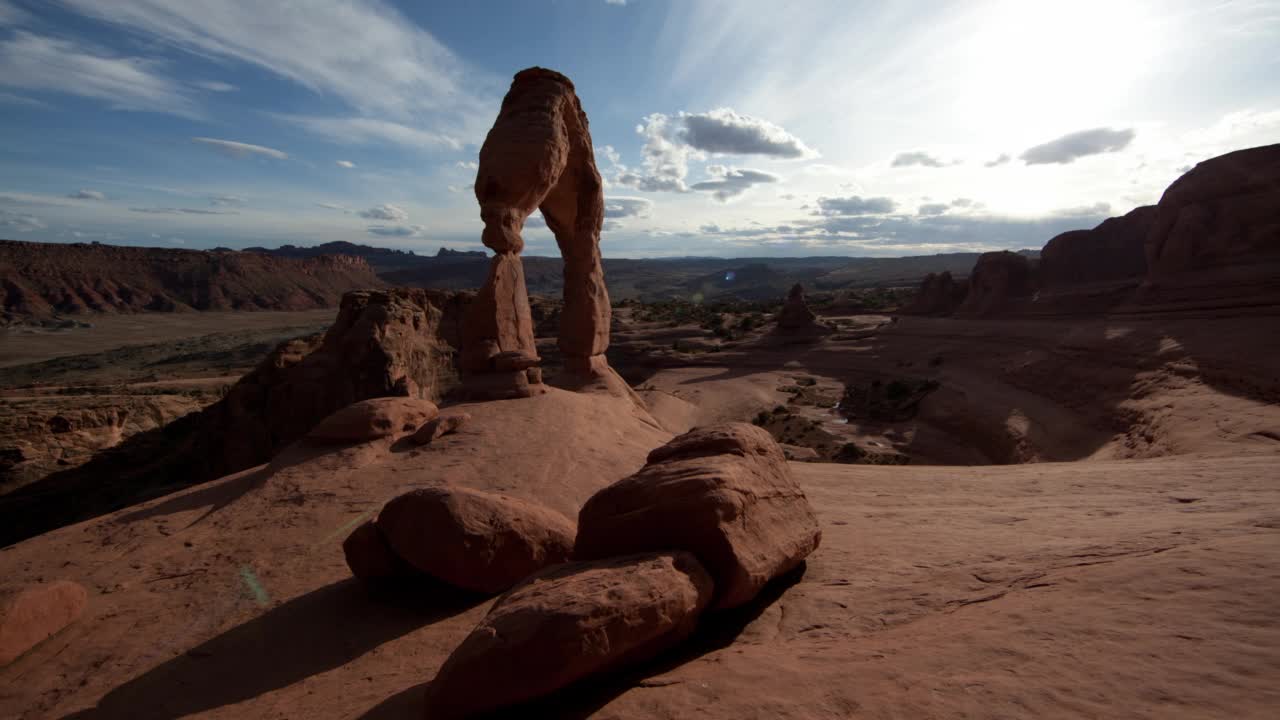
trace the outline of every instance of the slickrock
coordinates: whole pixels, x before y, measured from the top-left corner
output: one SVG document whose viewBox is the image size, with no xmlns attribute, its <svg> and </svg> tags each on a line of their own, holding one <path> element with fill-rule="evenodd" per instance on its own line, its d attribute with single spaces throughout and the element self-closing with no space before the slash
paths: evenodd
<svg viewBox="0 0 1280 720">
<path fill-rule="evenodd" d="M 751 601 L 770 580 L 793 569 L 818 547 L 822 534 L 806 496 L 793 477 L 780 448 L 767 431 L 745 423 L 727 423 L 693 429 L 650 453 L 644 469 L 599 491 L 584 504 L 579 515 L 574 559 L 590 560 L 646 551 L 681 550 L 692 552 L 709 571 L 716 582 L 716 608 L 736 607 Z"/>
<path fill-rule="evenodd" d="M 387 397 L 369 399 L 354 403 L 328 416 L 313 428 L 306 436 L 310 439 L 327 443 L 347 443 L 362 442 L 414 432 L 427 422 L 438 416 L 438 407 L 430 401 L 416 398 Z"/>
<path fill-rule="evenodd" d="M 572 563 L 552 568 L 524 582 L 498 600 L 488 614 L 444 663 L 429 689 L 428 717 L 465 717 L 541 697 L 594 674 L 647 660 L 687 638 L 712 597 L 713 580 L 691 554 L 679 552 L 628 556 L 595 562 Z"/>
<path fill-rule="evenodd" d="M 64 580 L 22 588 L 0 591 L 0 667 L 9 664 L 26 652 L 72 623 L 83 613 L 87 603 L 86 589 L 76 583 Z"/>
<path fill-rule="evenodd" d="M 573 523 L 559 513 L 533 502 L 458 486 L 437 486 L 412 491 L 387 502 L 376 522 L 392 550 L 417 570 L 459 588 L 482 593 L 502 592 L 543 567 L 566 561 L 572 553 L 575 530 Z"/>
<path fill-rule="evenodd" d="M 558 242 L 564 262 L 564 307 L 560 317 L 559 343 L 569 372 L 593 373 L 608 346 L 611 310 L 602 270 L 599 242 L 604 206 L 601 177 L 596 167 L 587 119 L 569 78 L 544 68 L 531 68 L 517 73 L 480 151 L 475 191 L 485 226 L 482 237 L 484 244 L 495 251 L 488 275 L 469 312 L 463 338 L 462 368 L 470 375 L 501 374 L 524 376 L 507 383 L 468 383 L 465 388 L 472 397 L 510 397 L 536 393 L 541 378 L 535 373 L 495 366 L 495 358 L 512 352 L 536 362 L 532 321 L 520 252 L 525 247 L 521 232 L 528 216 L 539 209 Z"/>
</svg>

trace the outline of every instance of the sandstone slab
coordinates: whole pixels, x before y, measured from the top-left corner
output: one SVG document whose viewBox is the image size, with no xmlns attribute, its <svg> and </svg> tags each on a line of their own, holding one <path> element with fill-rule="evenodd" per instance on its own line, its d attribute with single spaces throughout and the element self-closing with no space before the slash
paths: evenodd
<svg viewBox="0 0 1280 720">
<path fill-rule="evenodd" d="M 343 550 L 346 561 L 354 576 L 362 580 L 373 581 L 403 576 L 411 572 L 411 568 L 395 554 L 374 521 L 367 521 L 351 533 L 343 543 Z"/>
<path fill-rule="evenodd" d="M 87 593 L 81 585 L 68 581 L 57 581 L 0 593 L 0 667 L 11 663 L 26 652 L 72 623 L 83 613 L 87 603 Z"/>
</svg>

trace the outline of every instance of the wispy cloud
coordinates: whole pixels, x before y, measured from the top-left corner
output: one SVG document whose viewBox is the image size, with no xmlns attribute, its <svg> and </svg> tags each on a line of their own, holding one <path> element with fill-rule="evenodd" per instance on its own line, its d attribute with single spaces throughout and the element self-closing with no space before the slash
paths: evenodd
<svg viewBox="0 0 1280 720">
<path fill-rule="evenodd" d="M 78 191 L 67 195 L 68 198 L 77 199 L 101 201 L 107 199 L 104 193 L 94 190 L 82 189 Z"/>
<path fill-rule="evenodd" d="M 187 208 L 151 207 L 130 207 L 128 211 L 137 213 L 152 214 L 179 215 L 183 214 L 204 215 L 238 215 L 238 211 L 211 210 L 207 209 Z"/>
<path fill-rule="evenodd" d="M 344 160 L 338 160 L 335 164 L 340 167 L 348 169 L 352 169 L 356 167 L 354 163 L 350 161 Z"/>
<path fill-rule="evenodd" d="M 347 208 L 338 204 L 321 202 L 317 202 L 315 205 L 322 208 L 340 211 L 346 213 L 352 212 Z"/>
<path fill-rule="evenodd" d="M 391 204 L 382 204 L 382 205 L 367 209 L 358 213 L 359 216 L 364 218 L 393 221 L 403 221 L 408 219 L 409 215 L 406 211 L 399 207 Z"/>
<path fill-rule="evenodd" d="M 355 145 L 378 144 L 391 144 L 420 149 L 431 150 L 443 148 L 460 149 L 464 143 L 457 137 L 396 122 L 368 117 L 328 117 L 295 115 L 272 113 L 273 117 L 339 144 Z"/>
<path fill-rule="evenodd" d="M 892 167 L 899 167 L 920 166 L 934 168 L 938 168 L 945 167 L 948 163 L 924 151 L 901 152 L 895 156 L 891 164 Z"/>
<path fill-rule="evenodd" d="M 721 202 L 725 202 L 744 193 L 753 186 L 758 184 L 778 182 L 780 178 L 774 174 L 758 170 L 746 169 L 728 168 L 721 166 L 711 166 L 706 169 L 713 179 L 696 183 L 690 187 L 696 191 L 703 191 L 712 192 L 714 197 Z"/>
<path fill-rule="evenodd" d="M 51 105 L 40 100 L 6 92 L 0 92 L 0 104 L 22 106 L 34 108 L 47 108 Z"/>
<path fill-rule="evenodd" d="M 195 86 L 208 91 L 219 93 L 233 92 L 238 90 L 237 86 L 221 81 L 198 81 L 194 83 Z"/>
<path fill-rule="evenodd" d="M 367 228 L 367 232 L 374 235 L 389 237 L 416 237 L 422 235 L 425 228 L 420 225 L 402 225 L 398 226 L 371 226 Z"/>
<path fill-rule="evenodd" d="M 81 45 L 71 41 L 42 36 L 19 30 L 13 36 L 0 41 L 0 84 L 27 89 L 64 93 L 104 101 L 111 109 L 159 112 L 194 118 L 200 115 L 180 84 L 165 76 L 165 64 L 159 61 L 118 55 L 101 49 Z"/>
<path fill-rule="evenodd" d="M 251 156 L 260 156 L 283 160 L 288 158 L 287 153 L 276 149 L 263 146 L 228 140 L 203 137 L 192 137 L 193 142 L 211 147 L 225 154 L 235 158 L 243 158 Z"/>
</svg>

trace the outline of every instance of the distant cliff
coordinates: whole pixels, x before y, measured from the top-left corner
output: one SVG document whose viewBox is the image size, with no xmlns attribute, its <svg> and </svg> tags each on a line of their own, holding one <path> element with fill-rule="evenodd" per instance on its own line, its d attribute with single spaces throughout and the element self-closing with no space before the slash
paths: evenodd
<svg viewBox="0 0 1280 720">
<path fill-rule="evenodd" d="M 328 255 L 302 259 L 229 251 L 202 251 L 89 244 L 50 244 L 0 240 L 0 286 L 3 290 L 3 305 L 0 322 L 11 323 L 93 312 L 114 312 L 240 310 L 298 310 L 337 306 L 345 291 L 384 286 L 365 259 L 341 255 Z"/>
</svg>

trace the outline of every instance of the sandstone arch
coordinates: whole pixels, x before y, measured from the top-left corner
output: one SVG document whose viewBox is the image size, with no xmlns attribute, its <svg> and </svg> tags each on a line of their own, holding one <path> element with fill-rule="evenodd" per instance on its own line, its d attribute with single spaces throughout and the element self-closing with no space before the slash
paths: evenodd
<svg viewBox="0 0 1280 720">
<path fill-rule="evenodd" d="M 610 306 L 602 269 L 599 243 L 604 207 L 601 177 L 596 167 L 588 123 L 570 80 L 560 73 L 537 67 L 518 72 L 480 151 L 475 191 L 485 226 L 481 240 L 495 252 L 485 283 L 469 310 L 464 329 L 462 364 L 470 394 L 493 397 L 516 397 L 534 394 L 541 380 L 521 256 L 524 244 L 521 233 L 528 215 L 539 208 L 555 237 L 564 261 L 564 301 L 559 338 L 567 372 L 584 377 L 600 377 L 609 370 L 603 355 L 609 344 Z"/>
</svg>

